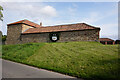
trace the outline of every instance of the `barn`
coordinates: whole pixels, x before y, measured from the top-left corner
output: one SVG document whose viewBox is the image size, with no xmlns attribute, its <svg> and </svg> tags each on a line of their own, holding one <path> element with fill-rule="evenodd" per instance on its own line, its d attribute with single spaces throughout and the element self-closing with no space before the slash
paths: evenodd
<svg viewBox="0 0 120 80">
<path fill-rule="evenodd" d="M 78 41 L 99 41 L 99 35 L 100 29 L 99 27 L 95 27 L 87 24 L 85 23 L 68 24 L 63 25 L 47 26 L 42 26 L 42 23 L 38 24 L 35 23 L 28 20 L 22 20 L 8 24 L 7 25 L 7 38 L 5 43 L 8 44 L 15 44 L 32 43 L 49 42 L 61 42 Z"/>
<path fill-rule="evenodd" d="M 100 43 L 107 45 L 108 44 L 113 44 L 114 46 L 115 42 L 115 41 L 109 38 L 99 38 Z"/>
</svg>

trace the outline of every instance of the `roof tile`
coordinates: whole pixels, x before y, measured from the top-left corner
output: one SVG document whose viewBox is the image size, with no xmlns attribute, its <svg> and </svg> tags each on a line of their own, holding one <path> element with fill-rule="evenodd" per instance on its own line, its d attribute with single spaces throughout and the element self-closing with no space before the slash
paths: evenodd
<svg viewBox="0 0 120 80">
<path fill-rule="evenodd" d="M 31 28 L 24 32 L 23 34 L 36 33 L 50 32 L 55 32 L 68 31 L 82 30 L 89 29 L 101 29 L 99 28 L 90 26 L 84 23 L 79 23 L 77 24 L 73 24 L 65 25 L 51 26 L 42 27 L 36 28 Z"/>
<path fill-rule="evenodd" d="M 22 20 L 20 21 L 8 24 L 7 23 L 8 27 L 10 25 L 19 24 L 23 23 L 21 24 L 25 24 L 35 27 L 39 27 L 41 26 L 37 24 L 28 20 Z"/>
<path fill-rule="evenodd" d="M 115 41 L 109 38 L 99 38 L 99 41 Z"/>
<path fill-rule="evenodd" d="M 69 24 L 65 25 L 48 26 L 44 27 L 43 27 L 37 24 L 27 20 L 22 20 L 20 21 L 8 24 L 8 26 L 11 25 L 18 24 L 22 24 L 20 23 L 25 24 L 32 26 L 33 27 L 37 27 L 35 28 L 31 28 L 22 33 L 23 34 L 36 33 L 50 32 L 54 32 L 67 31 L 81 30 L 90 29 L 99 29 L 101 28 L 94 27 L 89 25 L 85 23 Z"/>
</svg>

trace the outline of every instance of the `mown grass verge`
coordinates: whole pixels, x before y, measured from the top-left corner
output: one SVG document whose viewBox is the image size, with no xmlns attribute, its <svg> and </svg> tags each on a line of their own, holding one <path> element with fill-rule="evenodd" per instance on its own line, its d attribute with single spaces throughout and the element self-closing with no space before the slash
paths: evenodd
<svg viewBox="0 0 120 80">
<path fill-rule="evenodd" d="M 98 80 L 105 79 L 118 79 L 118 67 L 120 59 L 118 59 L 118 45 L 103 45 L 97 42 L 67 42 L 65 43 L 32 43 L 28 44 L 10 45 L 4 45 L 2 48 L 3 52 L 2 54 L 2 58 L 18 62 L 41 68 L 50 70 L 62 73 L 68 75 L 74 76 L 79 78 L 88 79 L 100 79 Z"/>
</svg>

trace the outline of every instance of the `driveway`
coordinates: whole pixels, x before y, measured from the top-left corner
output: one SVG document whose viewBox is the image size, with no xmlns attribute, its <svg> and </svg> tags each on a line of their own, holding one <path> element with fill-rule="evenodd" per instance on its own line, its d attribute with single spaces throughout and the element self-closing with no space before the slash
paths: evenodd
<svg viewBox="0 0 120 80">
<path fill-rule="evenodd" d="M 2 60 L 2 77 L 5 78 L 68 78 L 75 79 L 75 78 L 70 76 L 61 74 L 56 72 L 48 71 L 49 70 L 40 69 L 33 67 L 18 63 L 17 63 L 10 61 L 6 60 Z"/>
</svg>

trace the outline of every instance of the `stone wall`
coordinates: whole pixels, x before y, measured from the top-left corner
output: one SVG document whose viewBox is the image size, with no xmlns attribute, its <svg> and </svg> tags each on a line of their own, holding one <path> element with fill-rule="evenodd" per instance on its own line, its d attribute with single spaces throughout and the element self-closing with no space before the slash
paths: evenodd
<svg viewBox="0 0 120 80">
<path fill-rule="evenodd" d="M 29 28 L 33 28 L 32 27 L 27 25 L 22 24 L 18 24 L 16 25 L 12 25 L 8 26 L 7 36 L 6 43 L 7 44 L 18 44 L 29 43 L 33 43 L 38 42 L 36 43 L 43 42 L 53 42 L 50 40 L 49 33 L 42 33 L 26 34 L 21 34 L 23 31 Z M 99 37 L 99 31 L 101 30 L 97 29 L 89 30 L 91 29 L 87 30 L 73 31 L 60 32 L 59 39 L 57 42 L 62 42 L 77 41 L 98 41 Z"/>
<path fill-rule="evenodd" d="M 5 44 L 19 44 L 20 43 L 20 39 L 22 30 L 22 24 L 19 24 L 15 25 L 11 25 L 7 27 L 7 36 Z"/>
<path fill-rule="evenodd" d="M 85 30 L 81 31 L 74 31 L 64 32 L 60 32 L 60 36 L 58 41 L 56 42 L 62 42 L 77 41 L 98 41 L 99 37 L 99 30 Z M 22 35 L 22 38 L 21 36 L 22 43 L 28 43 L 35 42 L 39 43 L 40 42 L 51 42 L 50 38 L 49 37 L 49 33 L 40 33 L 36 34 L 26 34 Z"/>
<path fill-rule="evenodd" d="M 75 41 L 98 41 L 99 37 L 99 30 L 95 29 L 97 30 L 93 29 L 95 30 L 87 30 L 77 31 L 65 32 L 61 32 L 60 34 L 60 38 L 58 42 L 62 42 Z"/>
<path fill-rule="evenodd" d="M 38 34 L 22 34 L 21 39 L 23 44 L 24 43 L 29 43 L 34 42 L 35 43 L 44 42 L 48 42 L 49 40 L 49 33 L 42 33 Z"/>
</svg>

